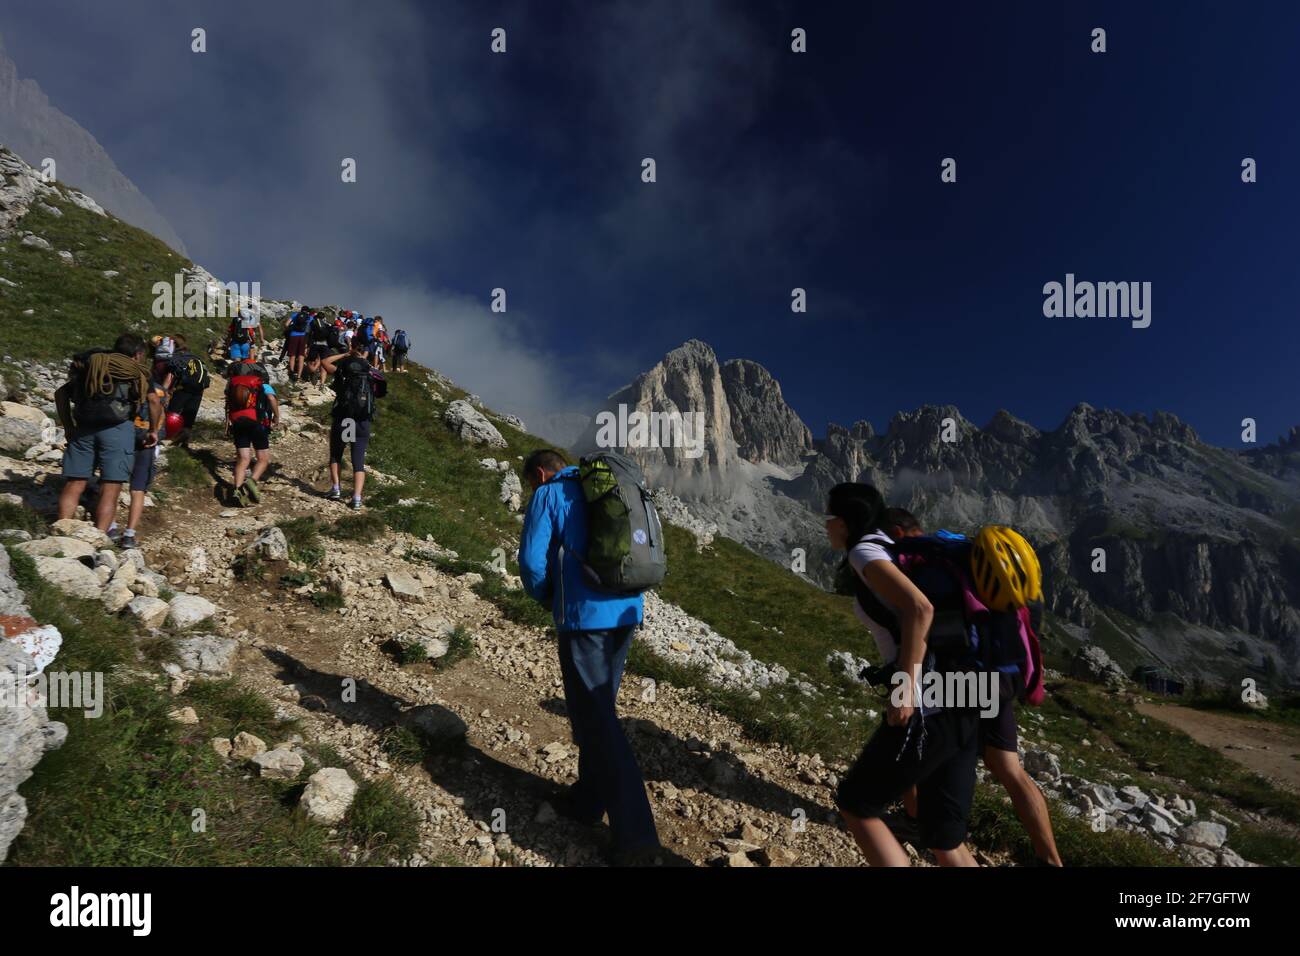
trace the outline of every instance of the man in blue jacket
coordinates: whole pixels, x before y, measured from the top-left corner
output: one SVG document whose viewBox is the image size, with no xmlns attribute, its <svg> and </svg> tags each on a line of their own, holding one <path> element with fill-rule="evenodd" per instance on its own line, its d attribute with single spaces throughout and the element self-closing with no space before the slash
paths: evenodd
<svg viewBox="0 0 1300 956">
<path fill-rule="evenodd" d="M 520 541 L 519 562 L 524 589 L 533 599 L 552 605 L 568 715 L 579 751 L 578 782 L 557 802 L 560 813 L 593 825 L 607 812 L 613 839 L 613 862 L 620 865 L 652 864 L 659 860 L 660 846 L 641 771 L 617 716 L 616 699 L 630 645 L 643 615 L 642 596 L 599 593 L 586 584 L 580 556 L 586 554 L 587 534 L 585 503 L 575 468 L 554 450 L 538 450 L 529 455 L 522 470 L 532 492 Z"/>
</svg>

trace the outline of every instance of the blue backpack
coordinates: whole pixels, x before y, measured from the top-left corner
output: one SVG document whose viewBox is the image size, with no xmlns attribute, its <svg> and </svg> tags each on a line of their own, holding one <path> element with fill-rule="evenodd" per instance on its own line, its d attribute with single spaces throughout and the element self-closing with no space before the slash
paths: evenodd
<svg viewBox="0 0 1300 956">
<path fill-rule="evenodd" d="M 407 351 L 410 347 L 410 342 L 408 334 L 403 330 L 398 330 L 393 341 L 393 345 L 396 350 Z"/>
</svg>

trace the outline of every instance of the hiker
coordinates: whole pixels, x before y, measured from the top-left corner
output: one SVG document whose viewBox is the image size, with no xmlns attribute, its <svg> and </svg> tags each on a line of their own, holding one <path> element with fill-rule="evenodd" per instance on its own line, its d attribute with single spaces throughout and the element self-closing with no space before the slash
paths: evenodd
<svg viewBox="0 0 1300 956">
<path fill-rule="evenodd" d="M 246 313 L 241 309 L 232 320 L 227 331 L 226 344 L 230 360 L 235 361 L 253 360 L 256 334 L 260 334 L 260 324 L 252 327 L 245 324 L 244 317 Z"/>
<path fill-rule="evenodd" d="M 175 334 L 172 338 L 175 348 L 171 361 L 172 382 L 171 393 L 167 406 L 168 414 L 177 413 L 181 419 L 183 427 L 177 432 L 168 431 L 168 440 L 187 449 L 190 435 L 195 424 L 205 391 L 211 380 L 207 368 L 198 356 L 189 351 L 185 335 Z"/>
<path fill-rule="evenodd" d="M 411 346 L 410 335 L 404 330 L 398 329 L 392 340 L 391 362 L 393 371 L 405 373 L 407 370 L 405 366 L 407 355 Z"/>
<path fill-rule="evenodd" d="M 332 411 L 332 425 L 329 438 L 329 465 L 331 488 L 326 497 L 331 501 L 341 500 L 340 473 L 345 444 L 351 446 L 351 460 L 353 472 L 352 511 L 361 511 L 365 478 L 365 458 L 375 414 L 375 399 L 385 396 L 386 386 L 382 374 L 373 370 L 365 357 L 365 347 L 360 337 L 353 337 L 348 353 L 330 356 L 322 360 L 322 368 L 326 374 L 334 375 L 333 386 L 336 396 Z"/>
<path fill-rule="evenodd" d="M 368 354 L 371 367 L 383 369 L 388 338 L 381 316 L 375 315 L 371 321 L 368 336 Z"/>
<path fill-rule="evenodd" d="M 237 452 L 233 477 L 234 499 L 242 505 L 245 498 L 254 503 L 260 501 L 259 483 L 270 464 L 269 443 L 271 430 L 279 423 L 279 403 L 265 368 L 256 362 L 244 361 L 227 368 L 226 406 L 227 410 L 227 430 L 233 439 Z M 253 463 L 254 450 L 257 458 Z"/>
<path fill-rule="evenodd" d="M 92 517 L 96 527 L 106 532 L 112 524 L 122 484 L 130 480 L 136 453 L 135 413 L 140 403 L 148 403 L 148 423 L 142 446 L 149 449 L 156 445 L 164 411 L 157 395 L 149 389 L 145 344 L 139 336 L 126 332 L 117 338 L 111 351 L 98 349 L 74 355 L 67 382 L 56 391 L 55 401 L 59 417 L 68 438 L 61 469 L 65 482 L 59 498 L 58 513 L 60 519 L 72 518 L 89 479 L 98 471 L 100 480 L 99 493 Z"/>
<path fill-rule="evenodd" d="M 532 491 L 521 536 L 519 554 L 520 574 L 528 596 L 553 608 L 567 712 L 579 751 L 578 782 L 553 801 L 558 812 L 581 822 L 596 825 L 607 811 L 613 840 L 612 859 L 616 865 L 650 864 L 662 852 L 639 765 L 617 717 L 616 699 L 629 649 L 644 612 L 641 594 L 612 594 L 594 590 L 587 582 L 578 556 L 588 552 L 586 506 L 576 467 L 568 465 L 561 453 L 547 449 L 532 452 L 523 464 L 523 475 Z"/>
<path fill-rule="evenodd" d="M 308 336 L 312 326 L 318 317 L 313 311 L 300 309 L 290 315 L 284 324 L 285 351 L 289 359 L 289 382 L 294 383 L 301 381 L 307 354 Z"/>
<path fill-rule="evenodd" d="M 1047 803 L 1040 789 L 1022 767 L 1018 753 L 1018 729 L 1014 696 L 1000 701 L 998 715 L 979 719 L 979 753 L 986 768 L 1008 793 L 1018 817 L 1029 835 L 1040 865 L 1063 866 L 1056 846 Z M 896 541 L 904 537 L 916 537 L 924 534 L 920 523 L 910 512 L 900 508 L 888 508 L 883 523 L 889 537 Z M 915 787 L 904 796 L 905 813 L 913 820 L 918 816 Z"/>
<path fill-rule="evenodd" d="M 322 361 L 327 357 L 339 351 L 336 326 L 328 321 L 322 316 L 314 315 L 310 323 L 307 335 L 308 344 L 307 367 L 309 373 L 318 387 L 324 385 L 327 374 L 322 366 Z"/>
<path fill-rule="evenodd" d="M 974 792 L 978 737 L 978 711 L 970 707 L 928 707 L 920 698 L 918 683 L 923 673 L 940 668 L 942 663 L 927 645 L 934 609 L 928 598 L 900 569 L 884 546 L 893 543 L 883 531 L 885 501 L 873 486 L 846 482 L 832 488 L 828 497 L 826 528 L 831 547 L 848 552 L 842 568 L 853 576 L 855 589 L 894 613 L 901 641 L 896 658 L 884 654 L 885 661 L 894 660 L 896 681 L 885 718 L 839 785 L 836 801 L 847 827 L 871 866 L 909 866 L 909 858 L 883 819 L 886 809 L 915 784 L 922 843 L 942 866 L 977 866 L 964 841 Z M 861 596 L 854 609 L 861 611 Z"/>
<path fill-rule="evenodd" d="M 135 437 L 135 454 L 130 478 L 127 526 L 118 534 L 115 522 L 108 530 L 109 537 L 115 540 L 119 548 L 126 550 L 139 547 L 136 530 L 143 513 L 145 496 L 155 476 L 157 459 L 160 449 L 160 439 L 165 436 L 165 430 L 158 427 L 152 416 L 155 408 L 166 409 L 166 417 L 171 418 L 168 402 L 168 389 L 174 378 L 170 360 L 165 364 L 157 365 L 149 381 L 146 400 L 140 403 L 134 417 Z"/>
</svg>

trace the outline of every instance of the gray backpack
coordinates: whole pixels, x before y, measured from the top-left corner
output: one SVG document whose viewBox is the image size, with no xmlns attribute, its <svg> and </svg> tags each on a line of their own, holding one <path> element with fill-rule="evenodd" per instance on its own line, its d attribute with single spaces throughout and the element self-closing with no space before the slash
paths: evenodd
<svg viewBox="0 0 1300 956">
<path fill-rule="evenodd" d="M 586 503 L 588 523 L 588 546 L 584 569 L 587 582 L 593 589 L 608 593 L 633 594 L 653 588 L 662 583 L 666 572 L 666 559 L 662 527 L 641 470 L 633 460 L 618 453 L 604 452 L 581 458 L 576 480 L 580 483 Z"/>
</svg>

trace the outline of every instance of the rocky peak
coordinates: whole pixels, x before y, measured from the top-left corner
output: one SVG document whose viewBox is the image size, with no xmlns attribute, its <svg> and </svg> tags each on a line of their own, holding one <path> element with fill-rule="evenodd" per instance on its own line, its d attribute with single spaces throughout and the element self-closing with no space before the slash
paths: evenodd
<svg viewBox="0 0 1300 956">
<path fill-rule="evenodd" d="M 721 365 L 721 375 L 731 414 L 731 425 L 740 456 L 752 462 L 768 462 L 785 466 L 797 465 L 813 448 L 811 432 L 783 398 L 780 385 L 762 365 L 746 359 L 732 359 Z"/>
</svg>

